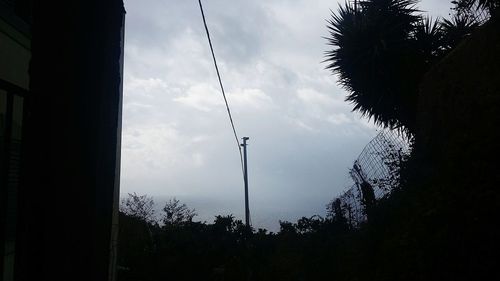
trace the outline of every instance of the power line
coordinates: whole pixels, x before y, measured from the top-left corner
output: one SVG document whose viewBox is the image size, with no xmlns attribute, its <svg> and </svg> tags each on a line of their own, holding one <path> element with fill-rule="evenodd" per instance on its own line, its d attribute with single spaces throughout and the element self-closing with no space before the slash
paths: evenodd
<svg viewBox="0 0 500 281">
<path fill-rule="evenodd" d="M 225 93 L 217 63 L 215 55 L 208 28 L 205 17 L 201 0 L 198 0 L 203 21 L 207 36 L 212 56 L 216 71 L 219 83 L 221 90 L 225 103 L 229 118 L 233 132 L 236 142 L 240 157 L 240 161 L 243 175 L 244 177 L 244 168 L 242 151 L 240 146 L 239 139 L 237 135 L 235 127 L 231 113 Z"/>
</svg>

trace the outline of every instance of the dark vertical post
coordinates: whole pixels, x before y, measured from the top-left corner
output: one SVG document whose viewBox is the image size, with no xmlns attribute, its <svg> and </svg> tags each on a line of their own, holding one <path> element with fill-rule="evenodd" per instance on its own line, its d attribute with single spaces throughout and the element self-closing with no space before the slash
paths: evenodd
<svg viewBox="0 0 500 281">
<path fill-rule="evenodd" d="M 109 281 L 113 281 L 117 280 L 118 239 L 119 223 L 119 209 L 120 181 L 119 179 L 121 170 L 120 169 L 121 157 L 122 113 L 123 100 L 121 94 L 118 98 L 118 113 L 116 137 L 117 143 L 115 147 L 116 149 L 116 174 L 117 176 L 114 184 L 113 207 L 112 213 L 111 232 L 110 254 L 109 277 Z M 122 19 L 121 42 L 121 49 L 124 50 L 125 30 L 125 15 L 123 12 Z M 123 73 L 124 63 L 124 53 L 122 51 L 120 55 L 119 61 L 120 73 Z M 118 87 L 120 87 L 119 92 L 123 93 L 123 80 Z"/>
<path fill-rule="evenodd" d="M 123 49 L 122 37 L 124 9 L 122 0 L 88 0 L 63 3 L 59 1 L 35 1 L 32 43 L 32 57 L 30 65 L 30 93 L 26 108 L 27 112 L 23 134 L 23 154 L 21 183 L 19 191 L 19 219 L 14 272 L 16 281 L 45 280 L 82 280 L 107 281 L 114 276 L 109 271 L 113 265 L 111 252 L 113 216 L 119 181 L 119 167 L 122 83 L 121 60 Z"/>
<path fill-rule="evenodd" d="M 3 280 L 4 265 L 5 247 L 6 237 L 5 237 L 7 225 L 8 201 L 8 179 L 9 173 L 10 151 L 10 146 L 12 131 L 13 98 L 12 93 L 7 92 L 6 101 L 6 108 L 4 134 L 3 147 L 0 147 L 0 158 L 1 156 L 0 162 L 0 231 L 0 280 Z"/>
<path fill-rule="evenodd" d="M 244 155 L 244 174 L 245 194 L 245 222 L 248 229 L 250 226 L 250 212 L 249 208 L 248 187 L 248 179 L 247 158 L 247 145 L 246 141 L 250 138 L 248 137 L 243 137 L 243 143 L 241 146 L 243 147 Z"/>
</svg>

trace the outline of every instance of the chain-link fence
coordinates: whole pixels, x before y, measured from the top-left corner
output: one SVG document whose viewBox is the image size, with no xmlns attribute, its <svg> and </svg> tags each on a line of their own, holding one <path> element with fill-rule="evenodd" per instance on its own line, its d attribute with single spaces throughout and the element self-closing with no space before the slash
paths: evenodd
<svg viewBox="0 0 500 281">
<path fill-rule="evenodd" d="M 333 200 L 331 204 L 339 204 L 338 208 L 342 214 L 351 226 L 356 227 L 367 219 L 367 210 L 382 198 L 389 195 L 394 188 L 398 186 L 399 182 L 399 171 L 400 163 L 410 154 L 410 142 L 401 134 L 396 131 L 382 130 L 367 144 L 355 161 L 349 173 L 353 183 L 344 193 L 337 198 Z"/>
</svg>

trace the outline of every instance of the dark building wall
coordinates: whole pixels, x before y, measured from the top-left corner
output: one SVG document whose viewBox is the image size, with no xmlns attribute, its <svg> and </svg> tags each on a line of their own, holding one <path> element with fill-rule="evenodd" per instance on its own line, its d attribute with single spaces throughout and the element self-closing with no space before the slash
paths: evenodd
<svg viewBox="0 0 500 281">
<path fill-rule="evenodd" d="M 475 32 L 439 63 L 427 74 L 421 86 L 419 101 L 417 144 L 416 148 L 424 160 L 418 169 L 427 173 L 420 173 L 420 178 L 432 187 L 427 189 L 426 202 L 430 207 L 428 212 L 441 221 L 433 230 L 445 237 L 438 245 L 449 259 L 435 262 L 437 267 L 444 263 L 450 268 L 440 268 L 440 271 L 454 274 L 464 280 L 499 279 L 497 260 L 499 241 L 498 209 L 500 205 L 500 193 L 497 186 L 500 181 L 498 158 L 499 157 L 500 117 L 498 110 L 500 105 L 500 23 L 491 21 Z M 434 254 L 433 258 L 440 255 Z"/>
<path fill-rule="evenodd" d="M 20 209 L 15 275 L 17 280 L 108 280 L 110 275 L 110 250 L 113 207 L 115 206 L 119 177 L 119 166 L 122 84 L 121 60 L 123 49 L 122 33 L 123 29 L 124 10 L 122 0 L 56 1 L 36 1 L 34 7 L 32 46 L 32 58 L 30 66 L 30 94 L 25 110 L 23 171 L 20 192 Z"/>
<path fill-rule="evenodd" d="M 477 173 L 482 170 L 487 171 L 489 167 L 495 167 L 494 162 L 497 154 L 500 120 L 498 109 L 500 105 L 500 25 L 498 21 L 492 21 L 483 26 L 463 42 L 427 74 L 421 86 L 418 115 L 419 129 L 417 137 L 422 148 L 426 148 L 439 164 L 450 165 L 450 170 L 465 169 L 471 172 L 473 167 Z"/>
<path fill-rule="evenodd" d="M 28 68 L 31 55 L 30 48 L 30 37 L 29 24 L 30 16 L 29 1 L 0 0 L 0 281 L 12 281 L 15 255 L 16 227 L 18 210 L 17 201 L 17 194 L 19 186 L 23 115 L 24 97 L 26 96 L 29 82 Z"/>
</svg>

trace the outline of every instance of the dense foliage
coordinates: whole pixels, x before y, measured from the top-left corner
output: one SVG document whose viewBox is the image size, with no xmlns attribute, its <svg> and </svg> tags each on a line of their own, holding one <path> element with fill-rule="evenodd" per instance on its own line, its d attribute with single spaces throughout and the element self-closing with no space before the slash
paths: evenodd
<svg viewBox="0 0 500 281">
<path fill-rule="evenodd" d="M 213 223 L 194 222 L 190 219 L 171 221 L 164 225 L 120 212 L 119 257 L 119 280 L 313 280 L 317 277 L 324 277 L 337 270 L 331 258 L 335 258 L 335 248 L 341 247 L 340 242 L 350 228 L 345 219 L 335 215 L 335 210 L 331 209 L 327 218 L 316 216 L 300 219 L 296 223 L 280 222 L 280 232 L 270 233 L 263 229 L 248 229 L 243 223 L 232 216 L 216 216 Z M 186 206 L 176 200 L 167 202 L 167 209 L 177 206 Z M 146 198 L 133 194 L 128 197 Z M 180 213 L 191 213 L 185 210 Z"/>
<path fill-rule="evenodd" d="M 472 11 L 470 10 L 477 9 L 485 9 L 489 10 L 490 13 L 495 14 L 500 7 L 500 1 L 498 0 L 455 0 L 451 2 L 456 5 L 455 6 L 455 10 L 456 9 L 461 12 Z"/>
</svg>

